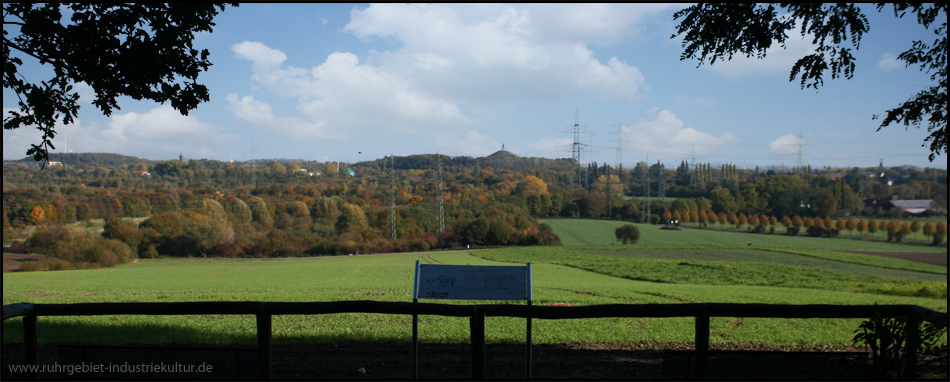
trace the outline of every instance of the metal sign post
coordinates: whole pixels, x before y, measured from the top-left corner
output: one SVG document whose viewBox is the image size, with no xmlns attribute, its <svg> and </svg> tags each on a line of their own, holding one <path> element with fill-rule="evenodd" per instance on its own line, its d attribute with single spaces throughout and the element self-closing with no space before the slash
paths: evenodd
<svg viewBox="0 0 950 382">
<path fill-rule="evenodd" d="M 415 266 L 415 274 L 413 292 L 413 302 L 418 303 L 418 298 L 437 299 L 500 300 L 525 300 L 529 306 L 533 304 L 531 263 L 521 266 L 473 266 L 422 264 L 417 259 Z M 414 379 L 418 377 L 418 315 L 413 314 L 412 375 Z M 526 367 L 526 378 L 531 379 L 531 317 L 527 319 L 526 338 L 527 348 Z M 484 341 L 484 325 L 474 325 L 472 330 L 479 329 L 482 333 L 472 333 L 472 339 L 479 338 Z M 484 367 L 484 355 L 473 354 L 473 361 Z M 473 344 L 473 348 L 484 349 L 484 343 Z M 477 370 L 472 371 L 479 375 Z"/>
</svg>

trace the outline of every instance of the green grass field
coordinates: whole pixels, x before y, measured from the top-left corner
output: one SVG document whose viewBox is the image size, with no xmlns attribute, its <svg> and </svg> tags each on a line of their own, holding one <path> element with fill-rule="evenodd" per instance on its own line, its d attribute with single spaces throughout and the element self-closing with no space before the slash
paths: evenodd
<svg viewBox="0 0 950 382">
<path fill-rule="evenodd" d="M 533 262 L 535 305 L 565 302 L 571 305 L 718 302 L 788 304 L 914 304 L 946 313 L 946 268 L 882 257 L 830 251 L 859 245 L 893 247 L 889 244 L 836 239 L 758 235 L 688 229 L 667 232 L 643 225 L 640 244 L 624 246 L 612 244 L 614 221 L 553 220 L 555 229 L 567 244 L 570 236 L 585 244 L 559 247 L 520 247 L 470 251 L 278 260 L 153 259 L 106 269 L 4 274 L 3 305 L 19 302 L 44 303 L 191 301 L 331 301 L 364 300 L 410 302 L 414 261 L 464 265 L 504 265 Z M 39 319 L 40 343 L 254 344 L 254 316 L 149 316 L 43 317 Z M 411 316 L 372 314 L 335 314 L 318 316 L 274 316 L 274 344 L 373 342 L 408 342 L 411 337 Z M 693 318 L 611 318 L 568 320 L 534 320 L 534 343 L 667 341 L 690 342 L 693 338 Z M 712 319 L 712 342 L 746 342 L 785 345 L 849 344 L 860 319 L 781 319 L 726 317 Z M 420 318 L 420 341 L 431 343 L 468 342 L 469 331 L 467 318 L 424 316 Z M 486 335 L 489 342 L 524 342 L 524 319 L 487 318 Z M 3 322 L 3 344 L 22 342 L 22 320 L 16 319 Z M 467 304 L 495 302 L 426 300 L 430 302 Z M 918 251 L 933 251 L 932 247 L 906 245 Z"/>
<path fill-rule="evenodd" d="M 938 247 L 921 243 L 890 243 L 880 239 L 855 237 L 817 238 L 802 236 L 790 236 L 779 233 L 781 229 L 774 234 L 756 234 L 743 231 L 735 231 L 712 229 L 700 229 L 686 226 L 678 230 L 664 230 L 662 225 L 641 224 L 607 220 L 561 219 L 543 219 L 542 222 L 549 224 L 560 237 L 564 246 L 587 245 L 606 245 L 618 243 L 614 235 L 614 229 L 625 224 L 634 224 L 641 230 L 641 237 L 638 244 L 690 244 L 713 245 L 746 245 L 751 241 L 754 247 L 772 247 L 858 251 L 947 252 L 947 246 Z"/>
</svg>

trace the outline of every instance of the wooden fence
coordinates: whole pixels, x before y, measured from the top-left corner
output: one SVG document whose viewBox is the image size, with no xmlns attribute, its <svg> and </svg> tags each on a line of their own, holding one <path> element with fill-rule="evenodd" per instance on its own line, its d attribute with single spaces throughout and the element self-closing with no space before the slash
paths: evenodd
<svg viewBox="0 0 950 382">
<path fill-rule="evenodd" d="M 272 333 L 272 315 L 305 315 L 347 313 L 366 313 L 470 317 L 473 379 L 485 379 L 485 354 L 484 317 L 497 316 L 544 319 L 573 319 L 619 317 L 642 317 L 653 318 L 676 317 L 695 317 L 695 350 L 709 350 L 710 317 L 813 318 L 869 318 L 877 314 L 908 317 L 904 375 L 912 376 L 916 374 L 917 342 L 921 321 L 935 322 L 946 319 L 946 314 L 913 305 L 792 305 L 713 303 L 671 304 L 620 304 L 562 307 L 527 305 L 455 305 L 426 303 L 359 301 L 335 302 L 161 302 L 115 303 L 39 304 L 22 303 L 3 306 L 2 317 L 4 321 L 14 317 L 23 317 L 25 356 L 25 365 L 38 365 L 38 317 L 45 316 L 150 315 L 255 315 L 257 320 L 257 346 L 263 349 L 266 366 L 270 373 L 270 353 Z"/>
</svg>

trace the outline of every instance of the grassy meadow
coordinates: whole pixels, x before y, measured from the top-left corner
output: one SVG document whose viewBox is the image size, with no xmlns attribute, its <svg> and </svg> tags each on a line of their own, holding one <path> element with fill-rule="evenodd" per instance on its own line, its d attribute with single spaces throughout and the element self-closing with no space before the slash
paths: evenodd
<svg viewBox="0 0 950 382">
<path fill-rule="evenodd" d="M 947 253 L 947 246 L 937 247 L 921 242 L 889 243 L 879 237 L 841 236 L 834 238 L 820 238 L 824 241 L 802 235 L 794 236 L 783 235 L 784 231 L 778 227 L 775 234 L 756 234 L 740 230 L 712 229 L 698 229 L 687 225 L 678 230 L 664 230 L 662 225 L 636 224 L 642 232 L 638 245 L 651 244 L 747 245 L 750 241 L 755 248 L 760 246 L 855 251 L 867 251 L 932 252 Z M 613 232 L 619 226 L 630 223 L 608 220 L 557 219 L 541 219 L 553 228 L 554 232 L 559 235 L 564 246 L 618 244 Z"/>
<path fill-rule="evenodd" d="M 105 269 L 3 274 L 3 305 L 19 302 L 44 303 L 197 301 L 411 301 L 414 261 L 464 265 L 505 265 L 532 262 L 535 304 L 569 303 L 573 305 L 720 302 L 786 304 L 913 304 L 943 312 L 947 312 L 947 268 L 902 260 L 833 251 L 838 250 L 931 252 L 935 256 L 947 256 L 945 248 L 833 238 L 792 237 L 691 229 L 659 230 L 657 226 L 639 225 L 642 237 L 637 245 L 616 245 L 612 232 L 619 222 L 574 220 L 548 220 L 565 245 L 561 247 L 517 247 L 463 251 L 298 259 L 149 259 Z M 154 316 L 40 317 L 40 343 L 254 344 L 256 335 L 254 316 Z M 372 314 L 336 314 L 317 316 L 274 316 L 274 344 L 374 342 L 403 343 L 411 340 L 411 316 Z M 693 318 L 607 318 L 566 320 L 534 320 L 533 342 L 538 343 L 588 342 L 693 341 Z M 849 344 L 861 319 L 782 319 L 725 317 L 711 319 L 712 342 L 766 343 L 780 345 Z M 456 343 L 469 341 L 468 318 L 421 316 L 419 340 L 429 343 Z M 486 321 L 486 338 L 491 343 L 524 341 L 525 320 L 490 316 Z M 22 320 L 14 319 L 3 322 L 3 344 L 22 342 Z M 424 300 L 428 302 L 467 304 L 496 302 L 478 301 Z"/>
</svg>

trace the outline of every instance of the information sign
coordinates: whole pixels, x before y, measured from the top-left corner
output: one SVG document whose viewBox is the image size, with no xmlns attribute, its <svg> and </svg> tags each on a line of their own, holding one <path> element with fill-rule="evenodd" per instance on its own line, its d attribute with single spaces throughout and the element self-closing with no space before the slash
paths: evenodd
<svg viewBox="0 0 950 382">
<path fill-rule="evenodd" d="M 469 266 L 455 265 L 421 264 L 417 262 L 416 277 L 413 299 L 457 299 L 480 300 L 524 300 L 531 301 L 530 264 L 523 266 Z"/>
</svg>

